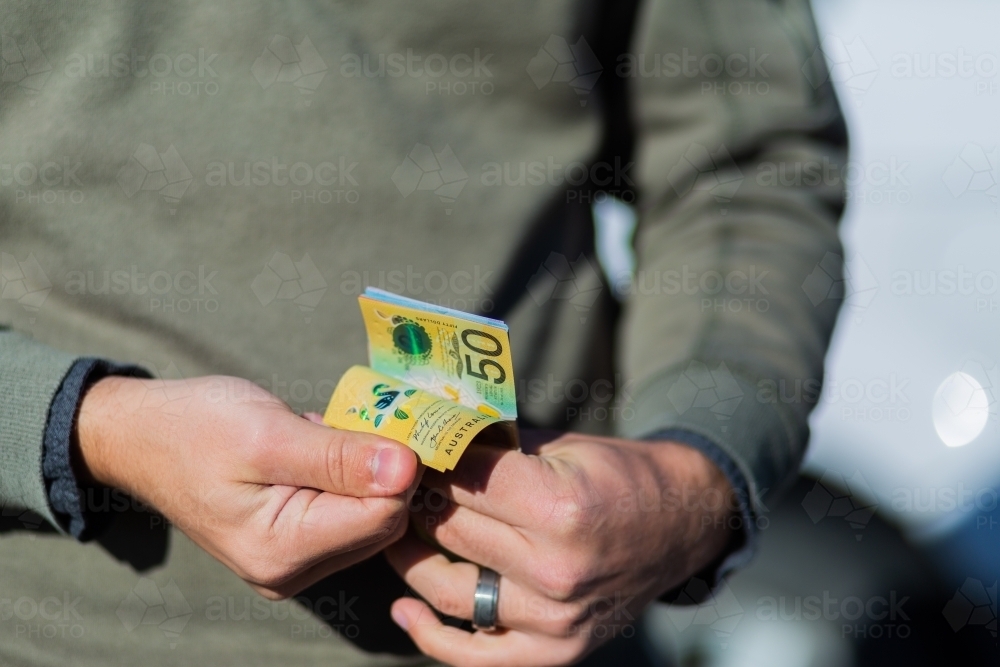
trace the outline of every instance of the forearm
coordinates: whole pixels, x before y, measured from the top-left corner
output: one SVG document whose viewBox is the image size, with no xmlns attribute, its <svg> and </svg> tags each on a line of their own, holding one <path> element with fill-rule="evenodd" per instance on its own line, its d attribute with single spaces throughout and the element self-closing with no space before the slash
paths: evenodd
<svg viewBox="0 0 1000 667">
<path fill-rule="evenodd" d="M 777 400 L 777 388 L 821 383 L 823 359 L 840 303 L 835 290 L 843 252 L 836 231 L 844 200 L 844 185 L 839 178 L 795 178 L 823 165 L 844 165 L 847 135 L 832 88 L 825 83 L 822 58 L 815 58 L 816 39 L 806 1 L 784 3 L 745 2 L 722 9 L 714 3 L 691 3 L 680 8 L 664 2 L 650 2 L 645 30 L 637 36 L 637 57 L 669 52 L 679 43 L 687 44 L 692 56 L 767 53 L 760 76 L 766 76 L 769 95 L 749 98 L 705 93 L 706 77 L 638 77 L 632 80 L 638 129 L 637 174 L 643 197 L 636 239 L 638 270 L 629 290 L 619 350 L 619 365 L 631 387 L 629 399 L 636 418 L 619 423 L 621 436 L 638 439 L 669 428 L 694 433 L 714 443 L 725 452 L 748 481 L 750 502 L 785 484 L 798 468 L 808 437 L 807 418 L 815 397 L 807 390 L 792 401 Z M 828 289 L 820 294 L 809 282 L 817 271 Z"/>
</svg>

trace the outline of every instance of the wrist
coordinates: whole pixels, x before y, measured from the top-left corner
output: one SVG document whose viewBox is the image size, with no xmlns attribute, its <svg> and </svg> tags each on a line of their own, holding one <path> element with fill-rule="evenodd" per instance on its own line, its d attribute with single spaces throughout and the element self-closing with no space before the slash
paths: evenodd
<svg viewBox="0 0 1000 667">
<path fill-rule="evenodd" d="M 80 403 L 71 442 L 74 452 L 74 462 L 78 477 L 81 481 L 115 487 L 124 488 L 123 481 L 117 473 L 115 445 L 118 439 L 114 431 L 121 426 L 126 411 L 125 398 L 140 380 L 121 376 L 108 376 L 98 381 L 88 388 Z"/>
<path fill-rule="evenodd" d="M 682 536 L 680 542 L 686 557 L 681 579 L 686 579 L 724 556 L 740 532 L 733 527 L 740 522 L 733 519 L 739 515 L 740 499 L 725 474 L 709 457 L 699 450 L 686 444 L 670 441 L 650 442 L 653 450 L 652 457 L 660 477 L 662 497 L 675 499 L 670 505 L 677 508 L 674 528 L 679 529 Z"/>
</svg>

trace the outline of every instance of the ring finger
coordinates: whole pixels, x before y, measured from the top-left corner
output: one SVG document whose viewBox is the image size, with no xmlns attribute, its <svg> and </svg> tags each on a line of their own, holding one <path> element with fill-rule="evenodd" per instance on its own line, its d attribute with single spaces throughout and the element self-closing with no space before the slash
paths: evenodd
<svg viewBox="0 0 1000 667">
<path fill-rule="evenodd" d="M 474 595 L 481 567 L 470 562 L 451 562 L 445 556 L 409 533 L 402 539 L 385 550 L 389 562 L 405 581 L 430 604 L 445 615 L 471 620 L 473 616 Z M 563 603 L 545 598 L 509 579 L 501 576 L 498 600 L 497 626 L 560 637 L 570 636 L 585 618 L 586 606 L 581 603 Z"/>
</svg>

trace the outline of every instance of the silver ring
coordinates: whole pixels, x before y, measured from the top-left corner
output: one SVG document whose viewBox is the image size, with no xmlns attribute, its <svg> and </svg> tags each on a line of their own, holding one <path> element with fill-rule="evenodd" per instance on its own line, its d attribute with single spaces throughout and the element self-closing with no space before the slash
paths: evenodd
<svg viewBox="0 0 1000 667">
<path fill-rule="evenodd" d="M 485 567 L 481 567 L 474 595 L 474 603 L 472 623 L 475 629 L 491 631 L 496 629 L 498 614 L 498 599 L 500 576 L 496 571 Z"/>
</svg>

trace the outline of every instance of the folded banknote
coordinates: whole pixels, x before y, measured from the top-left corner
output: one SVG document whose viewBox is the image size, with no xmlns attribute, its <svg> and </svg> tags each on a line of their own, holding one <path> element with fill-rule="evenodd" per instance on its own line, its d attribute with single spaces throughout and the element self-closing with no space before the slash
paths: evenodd
<svg viewBox="0 0 1000 667">
<path fill-rule="evenodd" d="M 369 342 L 369 367 L 353 366 L 338 383 L 323 418 L 332 427 L 379 434 L 400 441 L 415 451 L 426 465 L 440 471 L 453 469 L 470 442 L 518 448 L 515 385 L 507 325 L 501 321 L 429 304 L 369 287 L 359 300 Z"/>
</svg>

